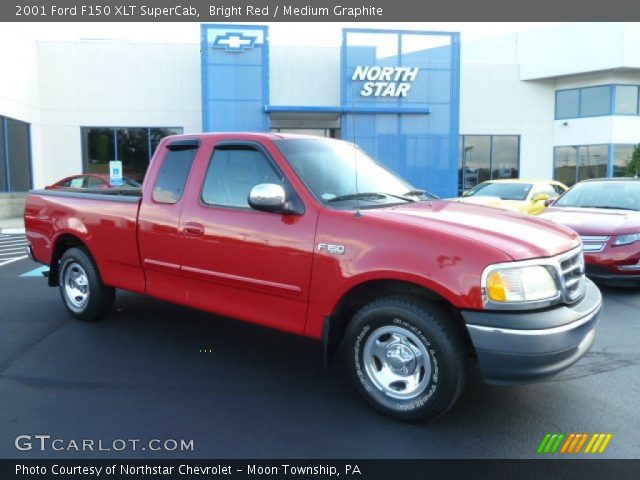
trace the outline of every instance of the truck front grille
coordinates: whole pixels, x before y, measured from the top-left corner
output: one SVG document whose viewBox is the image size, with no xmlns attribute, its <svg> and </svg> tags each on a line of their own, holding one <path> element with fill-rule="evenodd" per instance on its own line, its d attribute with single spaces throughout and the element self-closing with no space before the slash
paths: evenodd
<svg viewBox="0 0 640 480">
<path fill-rule="evenodd" d="M 582 251 L 574 251 L 559 259 L 559 270 L 560 279 L 566 300 L 569 302 L 573 302 L 581 298 L 585 290 L 585 267 L 583 253 Z"/>
</svg>

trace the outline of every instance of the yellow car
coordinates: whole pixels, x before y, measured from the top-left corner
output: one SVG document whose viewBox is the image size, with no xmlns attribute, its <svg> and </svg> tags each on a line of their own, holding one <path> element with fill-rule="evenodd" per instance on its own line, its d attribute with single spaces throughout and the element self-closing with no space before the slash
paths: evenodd
<svg viewBox="0 0 640 480">
<path fill-rule="evenodd" d="M 478 184 L 466 192 L 457 200 L 461 202 L 478 204 L 536 215 L 542 212 L 546 207 L 546 201 L 557 197 L 569 189 L 563 183 L 551 180 L 504 179 L 487 181 Z"/>
</svg>

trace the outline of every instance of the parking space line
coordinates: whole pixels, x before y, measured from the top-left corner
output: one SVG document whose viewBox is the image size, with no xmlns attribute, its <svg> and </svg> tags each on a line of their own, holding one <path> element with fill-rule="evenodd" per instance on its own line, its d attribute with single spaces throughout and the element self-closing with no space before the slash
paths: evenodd
<svg viewBox="0 0 640 480">
<path fill-rule="evenodd" d="M 29 257 L 25 254 L 25 249 L 28 245 L 28 241 L 23 233 L 18 231 L 14 232 L 9 229 L 3 229 L 0 235 L 0 267 Z"/>
<path fill-rule="evenodd" d="M 0 266 L 3 266 L 13 262 L 27 258 L 29 257 L 26 255 L 23 256 L 17 257 L 4 261 L 0 261 Z"/>
</svg>

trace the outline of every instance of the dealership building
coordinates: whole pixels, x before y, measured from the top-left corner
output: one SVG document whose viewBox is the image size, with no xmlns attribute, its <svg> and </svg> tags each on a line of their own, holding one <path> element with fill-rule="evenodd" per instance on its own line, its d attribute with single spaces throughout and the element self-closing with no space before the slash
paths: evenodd
<svg viewBox="0 0 640 480">
<path fill-rule="evenodd" d="M 635 144 L 640 143 L 640 29 L 637 24 L 611 23 L 568 23 L 462 43 L 456 32 L 345 28 L 333 46 L 270 45 L 268 26 L 223 24 L 192 26 L 201 33 L 199 43 L 167 43 L 111 40 L 35 41 L 13 24 L 0 24 L 0 52 L 3 73 L 0 77 L 0 192 L 22 192 L 77 173 L 107 172 L 109 160 L 122 160 L 126 176 L 142 178 L 158 141 L 167 134 L 209 131 L 262 131 L 302 133 L 351 140 L 416 186 L 448 198 L 489 178 L 554 178 L 569 184 L 587 178 L 635 174 L 627 168 Z"/>
</svg>

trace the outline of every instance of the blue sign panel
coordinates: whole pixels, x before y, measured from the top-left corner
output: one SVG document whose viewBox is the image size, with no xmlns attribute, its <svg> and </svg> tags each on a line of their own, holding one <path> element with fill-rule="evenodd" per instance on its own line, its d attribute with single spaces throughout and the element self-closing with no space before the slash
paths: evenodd
<svg viewBox="0 0 640 480">
<path fill-rule="evenodd" d="M 353 29 L 345 29 L 343 33 L 342 66 L 342 137 L 363 147 L 366 151 L 416 186 L 444 197 L 455 196 L 457 192 L 459 117 L 459 34 L 455 33 Z"/>
<path fill-rule="evenodd" d="M 212 25 L 204 24 L 201 31 L 203 119 L 203 128 L 204 132 L 225 131 L 269 131 L 269 118 L 263 107 L 269 103 L 268 75 L 269 71 L 268 56 L 268 26 Z"/>
</svg>

